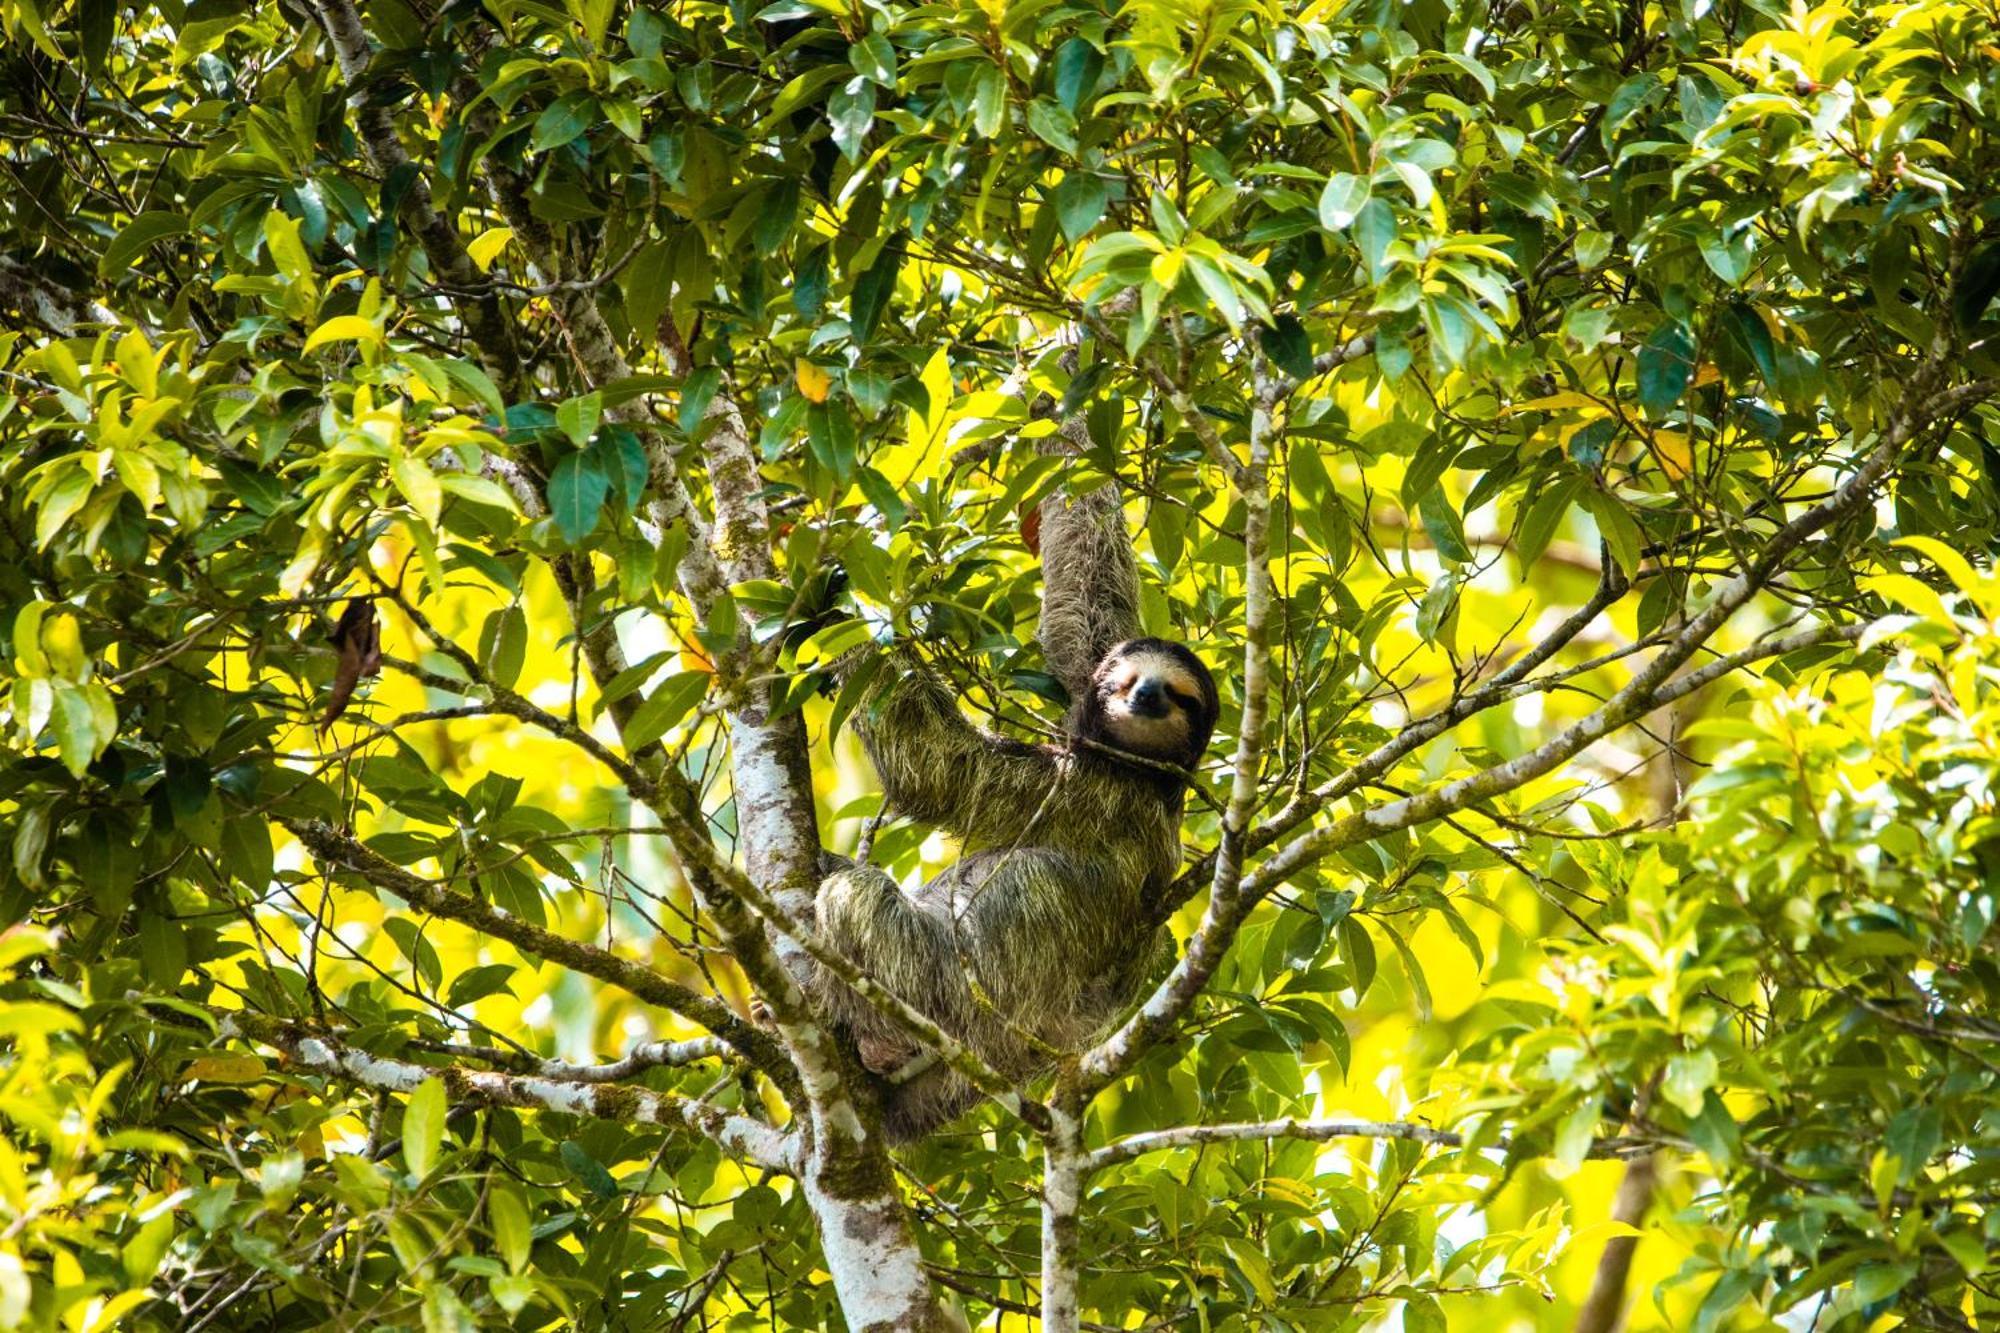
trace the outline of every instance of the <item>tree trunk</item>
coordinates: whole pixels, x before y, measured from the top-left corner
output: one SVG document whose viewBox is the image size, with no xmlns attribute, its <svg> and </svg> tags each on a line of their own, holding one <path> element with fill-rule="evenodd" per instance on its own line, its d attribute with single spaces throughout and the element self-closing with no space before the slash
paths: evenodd
<svg viewBox="0 0 2000 1333">
<path fill-rule="evenodd" d="M 1633 1256 L 1640 1237 L 1621 1235 L 1607 1240 L 1588 1295 L 1578 1317 L 1574 1333 L 1611 1333 L 1620 1326 L 1625 1305 L 1625 1290 Z M 1612 1220 L 1639 1227 L 1651 1203 L 1657 1178 L 1657 1155 L 1651 1155 L 1630 1161 L 1613 1202 Z"/>
<path fill-rule="evenodd" d="M 890 1180 L 878 1184 L 869 1178 L 867 1156 L 887 1162 L 879 1147 L 872 1153 L 840 1135 L 832 1146 L 835 1151 L 815 1150 L 800 1183 L 818 1226 L 824 1258 L 850 1333 L 966 1333 L 967 1323 L 955 1303 L 940 1297 L 924 1268 L 910 1220 Z"/>
</svg>

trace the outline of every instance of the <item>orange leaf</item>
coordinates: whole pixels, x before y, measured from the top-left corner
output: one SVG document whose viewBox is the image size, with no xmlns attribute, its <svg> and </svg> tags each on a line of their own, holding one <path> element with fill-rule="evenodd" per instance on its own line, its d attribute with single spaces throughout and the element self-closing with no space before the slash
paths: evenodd
<svg viewBox="0 0 2000 1333">
<path fill-rule="evenodd" d="M 806 358 L 796 358 L 795 363 L 795 378 L 800 392 L 809 401 L 816 404 L 826 402 L 831 384 L 831 374 Z"/>
<path fill-rule="evenodd" d="M 1685 433 L 1670 431 L 1656 431 L 1652 437 L 1652 442 L 1669 477 L 1678 480 L 1686 477 L 1691 473 L 1693 460 L 1691 441 Z"/>
</svg>

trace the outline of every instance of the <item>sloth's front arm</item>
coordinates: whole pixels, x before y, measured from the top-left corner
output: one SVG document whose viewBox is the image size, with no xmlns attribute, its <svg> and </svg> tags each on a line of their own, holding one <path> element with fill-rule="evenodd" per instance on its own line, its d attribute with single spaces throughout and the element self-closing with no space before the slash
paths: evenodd
<svg viewBox="0 0 2000 1333">
<path fill-rule="evenodd" d="M 952 691 L 927 668 L 898 653 L 888 659 L 890 678 L 873 689 L 856 714 L 858 726 L 891 808 L 905 817 L 939 826 L 974 848 L 1015 842 L 1027 834 L 1060 772 L 1056 758 L 1044 749 L 981 732 L 961 714 Z"/>
</svg>

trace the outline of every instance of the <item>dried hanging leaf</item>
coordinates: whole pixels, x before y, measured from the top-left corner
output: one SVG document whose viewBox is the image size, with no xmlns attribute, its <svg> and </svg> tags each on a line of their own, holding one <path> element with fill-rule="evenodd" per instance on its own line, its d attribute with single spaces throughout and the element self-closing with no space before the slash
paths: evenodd
<svg viewBox="0 0 2000 1333">
<path fill-rule="evenodd" d="M 356 598 L 350 600 L 340 617 L 330 638 L 338 653 L 338 662 L 327 707 L 319 725 L 321 735 L 344 713 L 359 680 L 379 674 L 382 659 L 379 621 L 371 599 Z"/>
</svg>

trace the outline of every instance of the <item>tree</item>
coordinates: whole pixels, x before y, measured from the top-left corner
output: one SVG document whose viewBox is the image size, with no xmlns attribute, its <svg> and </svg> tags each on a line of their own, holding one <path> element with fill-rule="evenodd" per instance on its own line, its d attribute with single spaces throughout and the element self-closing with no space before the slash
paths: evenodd
<svg viewBox="0 0 2000 1333">
<path fill-rule="evenodd" d="M 950 1327 L 962 1319 L 1351 1328 L 1399 1305 L 1405 1328 L 1441 1327 L 1450 1308 L 1538 1309 L 1580 1164 L 1626 1156 L 1637 1201 L 1712 1176 L 1665 1318 L 1708 1327 L 1823 1295 L 1822 1327 L 1857 1327 L 1885 1307 L 1939 1328 L 1993 1313 L 1989 1101 L 1992 727 L 1971 684 L 1994 666 L 1984 579 L 1963 562 L 1994 543 L 1994 355 L 1996 15 L 1947 0 L 1876 10 L 1619 6 L 893 5 L 161 5 L 3 0 L 6 140 L 0 605 L 12 628 L 7 810 L 8 1115 L 25 1145 L 1 1155 L 0 1324 L 614 1326 Z M 909 875 L 941 855 L 832 761 L 854 700 L 826 667 L 874 639 L 917 641 L 1003 730 L 1052 735 L 1063 699 L 1032 646 L 1039 498 L 1116 482 L 1137 535 L 1146 627 L 1194 642 L 1225 682 L 1221 743 L 1184 826 L 1191 857 L 1166 904 L 1179 946 L 1138 1009 L 1044 1086 L 1016 1089 L 943 1044 L 998 1100 L 961 1130 L 892 1159 L 861 1081 L 790 979 L 803 956 L 823 844 Z M 1800 836 L 1834 774 L 1870 764 L 1893 789 Z M 1036 447 L 1069 420 L 1092 446 L 1076 459 Z M 1747 736 L 1733 680 L 1764 675 Z M 1598 1311 L 1628 1286 L 1612 1246 Z"/>
</svg>

